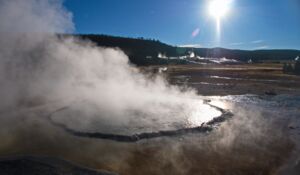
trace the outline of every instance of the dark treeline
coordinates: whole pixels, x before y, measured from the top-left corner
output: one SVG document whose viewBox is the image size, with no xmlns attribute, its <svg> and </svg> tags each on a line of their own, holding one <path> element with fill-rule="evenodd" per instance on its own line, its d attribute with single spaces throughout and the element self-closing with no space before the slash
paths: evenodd
<svg viewBox="0 0 300 175">
<path fill-rule="evenodd" d="M 168 45 L 157 40 L 150 39 L 136 38 L 114 37 L 116 36 L 85 34 L 87 35 L 74 35 L 84 39 L 91 40 L 99 46 L 106 47 L 117 47 L 121 49 L 128 55 L 130 60 L 133 64 L 140 65 L 166 64 L 170 63 L 179 64 L 184 64 L 188 63 L 184 60 L 174 59 L 162 59 L 158 58 L 159 52 L 168 57 L 176 57 L 186 55 L 192 50 L 196 53 L 195 54 L 201 57 L 213 57 L 218 58 L 225 57 L 229 59 L 234 59 L 245 62 L 251 59 L 254 62 L 258 62 L 264 60 L 292 60 L 298 55 L 300 55 L 300 50 L 257 50 L 253 51 L 241 50 L 235 50 L 220 48 L 186 48 Z"/>
</svg>

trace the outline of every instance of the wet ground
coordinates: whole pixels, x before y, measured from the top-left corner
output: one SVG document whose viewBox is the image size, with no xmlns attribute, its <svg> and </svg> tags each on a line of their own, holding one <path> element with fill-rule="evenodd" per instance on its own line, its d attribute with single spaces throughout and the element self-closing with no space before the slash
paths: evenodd
<svg viewBox="0 0 300 175">
<path fill-rule="evenodd" d="M 51 124 L 47 119 L 39 116 L 47 115 L 60 105 L 56 104 L 15 112 L 16 116 L 23 115 L 22 121 L 17 128 L 1 128 L 1 138 L 3 138 L 0 149 L 1 155 L 50 155 L 66 159 L 93 169 L 106 170 L 120 174 L 233 174 L 276 174 L 287 171 L 294 171 L 297 166 L 299 152 L 296 149 L 300 147 L 295 140 L 299 140 L 300 133 L 299 116 L 299 96 L 282 95 L 274 96 L 241 95 L 237 96 L 215 96 L 205 97 L 210 104 L 231 111 L 235 116 L 221 123 L 214 125 L 212 130 L 205 132 L 193 132 L 170 137 L 165 136 L 141 140 L 137 142 L 129 143 L 97 138 L 78 137 L 67 132 L 63 129 Z M 0 122 L 17 123 L 17 118 L 11 118 Z"/>
<path fill-rule="evenodd" d="M 159 122 L 149 130 L 148 124 L 141 126 L 136 123 L 122 123 L 116 127 L 109 125 L 99 128 L 85 128 L 84 121 L 65 125 L 67 119 L 61 118 L 68 114 L 77 114 L 76 105 L 85 105 L 81 101 L 74 106 L 67 102 L 55 102 L 40 106 L 19 109 L 18 111 L 2 111 L 1 115 L 9 115 L 11 118 L 0 118 L 2 125 L 12 126 L 14 122 L 14 128 L 0 128 L 0 135 L 2 139 L 0 146 L 0 155 L 4 156 L 27 155 L 38 155 L 59 157 L 96 170 L 105 170 L 125 175 L 158 174 L 188 175 L 211 174 L 252 174 L 270 175 L 277 174 L 299 174 L 300 146 L 300 113 L 299 77 L 281 74 L 279 66 L 271 67 L 260 65 L 252 67 L 211 67 L 211 69 L 195 67 L 169 67 L 166 77 L 173 83 L 197 88 L 198 93 L 204 92 L 194 104 L 199 106 L 199 110 L 192 120 L 182 120 L 178 125 L 177 120 L 164 121 L 170 125 L 165 125 Z M 69 132 L 79 128 L 80 133 L 99 133 L 127 136 L 146 133 L 158 133 L 162 130 L 167 131 L 197 126 L 201 127 L 203 122 L 207 123 L 225 111 L 230 111 L 233 116 L 210 126 L 212 129 L 201 132 L 189 132 L 172 136 L 164 135 L 157 137 L 141 139 L 133 142 L 122 142 L 112 139 L 104 139 L 100 137 L 87 137 Z M 265 95 L 265 91 L 274 91 L 278 95 Z M 49 122 L 49 115 L 56 123 Z M 104 121 L 94 121 L 96 125 Z M 61 108 L 65 110 L 55 112 Z M 150 119 L 155 123 L 157 119 Z M 205 120 L 201 120 L 204 115 Z"/>
</svg>

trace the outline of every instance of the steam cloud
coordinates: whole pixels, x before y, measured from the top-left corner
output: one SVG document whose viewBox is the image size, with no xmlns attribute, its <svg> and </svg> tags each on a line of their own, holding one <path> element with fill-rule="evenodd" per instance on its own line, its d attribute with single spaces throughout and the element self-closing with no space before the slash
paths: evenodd
<svg viewBox="0 0 300 175">
<path fill-rule="evenodd" d="M 157 126 L 149 123 L 149 118 L 157 123 L 162 123 L 166 129 L 170 129 L 174 126 L 168 126 L 168 121 L 160 121 L 167 119 L 179 121 L 184 124 L 189 123 L 187 116 L 199 115 L 199 106 L 203 106 L 205 110 L 209 108 L 193 98 L 197 96 L 193 90 L 182 92 L 176 87 L 169 86 L 162 78 L 158 77 L 149 80 L 134 67 L 129 64 L 127 56 L 120 49 L 107 49 L 96 47 L 93 43 L 70 37 L 57 37 L 56 33 L 64 33 L 72 31 L 73 25 L 71 21 L 72 15 L 63 8 L 61 2 L 57 0 L 44 1 L 34 0 L 2 0 L 0 13 L 1 17 L 1 44 L 0 52 L 1 68 L 0 82 L 2 85 L 0 94 L 4 100 L 1 103 L 0 109 L 4 110 L 22 105 L 34 104 L 43 102 L 48 103 L 52 101 L 67 101 L 73 105 L 69 116 L 56 117 L 60 120 L 68 121 L 69 127 L 81 125 L 85 128 L 102 128 L 94 122 L 98 119 L 102 119 L 100 123 L 108 123 L 116 125 L 125 125 L 129 123 L 144 123 L 151 130 Z M 209 116 L 203 115 L 202 119 L 197 124 L 210 120 Z M 214 118 L 219 113 L 215 111 Z M 84 102 L 78 104 L 79 100 Z"/>
<path fill-rule="evenodd" d="M 0 95 L 1 99 L 0 106 L 1 121 L 0 134 L 1 141 L 0 148 L 0 154 L 19 153 L 40 153 L 64 156 L 72 160 L 97 167 L 126 172 L 130 174 L 142 174 L 134 170 L 135 165 L 139 165 L 145 173 L 149 171 L 153 174 L 166 174 L 172 167 L 177 171 L 170 174 L 191 174 L 201 171 L 207 173 L 230 172 L 233 162 L 243 170 L 244 166 L 254 164 L 260 166 L 257 172 L 274 170 L 267 161 L 275 157 L 279 157 L 279 150 L 287 152 L 285 145 L 291 144 L 285 140 L 283 144 L 270 150 L 265 150 L 276 141 L 270 137 L 271 126 L 257 126 L 260 122 L 252 118 L 250 114 L 239 114 L 235 122 L 223 126 L 218 133 L 204 139 L 199 138 L 180 143 L 168 142 L 161 142 L 148 145 L 136 145 L 112 144 L 108 142 L 96 142 L 92 144 L 87 140 L 73 137 L 54 129 L 43 117 L 57 107 L 71 105 L 69 113 L 64 113 L 54 118 L 73 127 L 83 130 L 113 129 L 111 132 L 125 132 L 121 130 L 114 130 L 111 125 L 140 126 L 134 123 L 142 124 L 151 131 L 162 127 L 168 129 L 192 123 L 200 124 L 220 114 L 202 103 L 193 90 L 183 92 L 177 87 L 168 85 L 162 78 L 158 77 L 149 80 L 134 67 L 129 64 L 127 56 L 119 49 L 106 49 L 97 47 L 89 41 L 84 41 L 71 37 L 58 37 L 55 33 L 65 33 L 73 31 L 72 15 L 63 8 L 61 1 L 57 0 L 0 0 Z M 259 133 L 251 133 L 254 129 L 267 128 Z M 225 158 L 228 169 L 223 169 L 224 162 L 219 157 Z M 194 118 L 200 115 L 200 121 L 188 121 Z M 207 169 L 198 169 L 200 161 Z M 213 113 L 205 117 L 205 110 L 209 110 Z M 249 144 L 249 140 L 259 142 L 259 147 L 253 143 Z M 169 127 L 169 120 L 178 122 Z M 149 170 L 149 162 L 156 166 Z M 211 165 L 220 165 L 212 170 Z M 241 127 L 247 124 L 247 128 Z M 137 128 L 134 132 L 140 132 Z M 240 153 L 232 157 L 236 152 Z M 256 157 L 252 156 L 259 152 Z"/>
</svg>

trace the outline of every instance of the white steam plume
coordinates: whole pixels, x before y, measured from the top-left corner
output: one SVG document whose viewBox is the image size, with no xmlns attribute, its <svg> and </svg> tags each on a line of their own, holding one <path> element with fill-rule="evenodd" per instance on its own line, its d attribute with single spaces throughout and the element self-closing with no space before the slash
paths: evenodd
<svg viewBox="0 0 300 175">
<path fill-rule="evenodd" d="M 59 0 L 1 0 L 0 12 L 1 25 L 0 30 L 0 81 L 1 85 L 0 94 L 3 100 L 0 105 L 0 110 L 11 109 L 20 105 L 61 100 L 68 101 L 73 104 L 68 114 L 64 113 L 58 120 L 62 120 L 72 126 L 95 129 L 100 128 L 105 129 L 104 125 L 110 128 L 111 124 L 116 125 L 127 125 L 132 124 L 137 127 L 141 123 L 150 131 L 158 128 L 173 129 L 180 126 L 194 123 L 198 125 L 214 117 L 218 116 L 218 112 L 205 105 L 200 101 L 192 98 L 196 97 L 195 92 L 191 91 L 182 92 L 176 87 L 170 86 L 159 76 L 150 81 L 134 67 L 128 64 L 128 57 L 120 49 L 105 49 L 97 47 L 93 43 L 69 37 L 57 37 L 56 33 L 72 31 L 73 27 L 71 20 L 72 15 L 65 10 Z M 212 114 L 206 114 L 201 111 L 201 105 L 203 110 L 211 110 Z M 171 127 L 169 120 L 176 121 Z M 85 101 L 79 104 L 73 102 Z"/>
<path fill-rule="evenodd" d="M 198 135 L 188 136 L 181 143 L 174 139 L 169 142 L 158 140 L 148 141 L 132 145 L 74 137 L 56 128 L 43 118 L 52 108 L 50 104 L 54 103 L 60 107 L 71 104 L 69 112 L 53 117 L 73 128 L 78 129 L 106 130 L 104 123 L 117 125 L 134 126 L 136 122 L 154 130 L 158 127 L 172 128 L 189 122 L 199 124 L 210 119 L 206 112 L 216 112 L 201 102 L 193 91 L 181 92 L 178 88 L 170 86 L 159 77 L 148 81 L 136 68 L 129 65 L 127 56 L 121 51 L 117 49 L 105 49 L 97 47 L 92 43 L 70 37 L 62 39 L 55 34 L 73 31 L 72 15 L 65 10 L 60 0 L 0 0 L 0 139 L 0 155 L 14 153 L 27 153 L 63 156 L 75 161 L 99 168 L 107 168 L 130 174 L 143 174 L 143 170 L 149 174 L 170 174 L 170 170 L 174 169 L 179 172 L 171 172 L 171 174 L 191 174 L 201 172 L 205 174 L 232 174 L 233 170 L 239 170 L 240 174 L 251 169 L 252 174 L 259 174 L 268 170 L 273 172 L 273 164 L 278 166 L 283 160 L 273 163 L 268 161 L 284 157 L 290 148 L 290 144 L 287 139 L 273 135 L 280 133 L 280 129 L 273 130 L 274 127 L 267 122 L 266 126 L 262 126 L 262 120 L 260 114 L 254 114 L 255 109 L 250 108 L 247 113 L 241 111 L 233 121 L 221 127 L 218 132 L 213 133 L 208 137 L 202 137 Z M 23 113 L 22 109 L 38 105 L 43 107 L 29 111 Z M 172 126 L 167 126 L 170 121 L 179 121 Z M 13 114 L 14 110 L 21 111 Z M 220 114 L 211 114 L 216 116 Z"/>
</svg>

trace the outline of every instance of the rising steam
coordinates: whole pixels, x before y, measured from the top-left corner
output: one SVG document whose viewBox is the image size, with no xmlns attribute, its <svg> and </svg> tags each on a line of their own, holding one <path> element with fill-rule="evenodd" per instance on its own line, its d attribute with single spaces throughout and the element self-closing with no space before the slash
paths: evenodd
<svg viewBox="0 0 300 175">
<path fill-rule="evenodd" d="M 107 49 L 98 47 L 93 43 L 76 38 L 58 36 L 57 33 L 65 33 L 73 31 L 72 15 L 64 9 L 60 0 L 0 0 L 0 95 L 1 99 L 0 106 L 0 154 L 15 154 L 19 153 L 42 154 L 61 156 L 93 167 L 124 172 L 128 174 L 144 174 L 135 170 L 136 164 L 144 173 L 161 174 L 196 174 L 200 172 L 215 174 L 222 172 L 230 173 L 234 162 L 240 169 L 242 173 L 253 165 L 259 166 L 256 175 L 263 171 L 274 172 L 273 162 L 269 163 L 269 159 L 280 157 L 279 152 L 288 152 L 287 148 L 290 143 L 285 139 L 282 145 L 274 144 L 281 142 L 270 138 L 270 133 L 278 133 L 271 130 L 271 126 L 261 126 L 259 121 L 255 120 L 251 111 L 246 115 L 241 112 L 234 123 L 223 126 L 218 133 L 206 138 L 189 136 L 185 142 L 170 141 L 154 142 L 150 144 L 139 143 L 134 145 L 109 142 L 93 141 L 71 136 L 52 126 L 45 118 L 48 114 L 61 107 L 68 106 L 70 110 L 52 117 L 57 121 L 79 130 L 105 131 L 121 133 L 127 132 L 119 126 L 132 127 L 130 132 L 140 132 L 139 127 L 147 128 L 146 132 L 163 128 L 167 130 L 177 128 L 196 125 L 209 121 L 213 117 L 220 115 L 220 112 L 203 103 L 193 90 L 181 91 L 178 87 L 168 85 L 161 77 L 155 77 L 150 80 L 140 73 L 138 69 L 130 65 L 128 58 L 122 51 L 116 48 Z M 257 133 L 253 131 L 259 128 L 268 128 Z M 279 166 L 281 159 L 274 163 Z M 274 149 L 266 150 L 271 145 Z M 154 166 L 149 169 L 149 164 Z M 204 113 L 209 110 L 209 114 Z M 170 169 L 175 171 L 170 173 Z"/>
<path fill-rule="evenodd" d="M 0 81 L 1 85 L 0 94 L 3 99 L 0 105 L 1 110 L 16 108 L 28 105 L 46 105 L 53 102 L 71 105 L 70 110 L 56 118 L 62 122 L 66 122 L 69 126 L 88 130 L 99 129 L 103 130 L 117 128 L 111 126 L 124 126 L 131 127 L 138 133 L 137 127 L 143 127 L 150 131 L 160 128 L 173 129 L 190 125 L 200 125 L 219 115 L 219 112 L 202 103 L 196 96 L 193 90 L 183 92 L 177 87 L 168 85 L 160 76 L 149 80 L 134 67 L 129 64 L 128 58 L 119 48 L 109 49 L 100 48 L 88 41 L 83 41 L 78 38 L 59 36 L 55 33 L 72 31 L 73 26 L 71 20 L 72 15 L 63 8 L 60 1 L 54 0 L 45 1 L 35 0 L 2 0 L 0 13 L 1 17 L 0 66 Z M 202 110 L 211 110 L 211 114 L 204 114 Z M 176 122 L 170 124 L 170 120 Z"/>
</svg>

